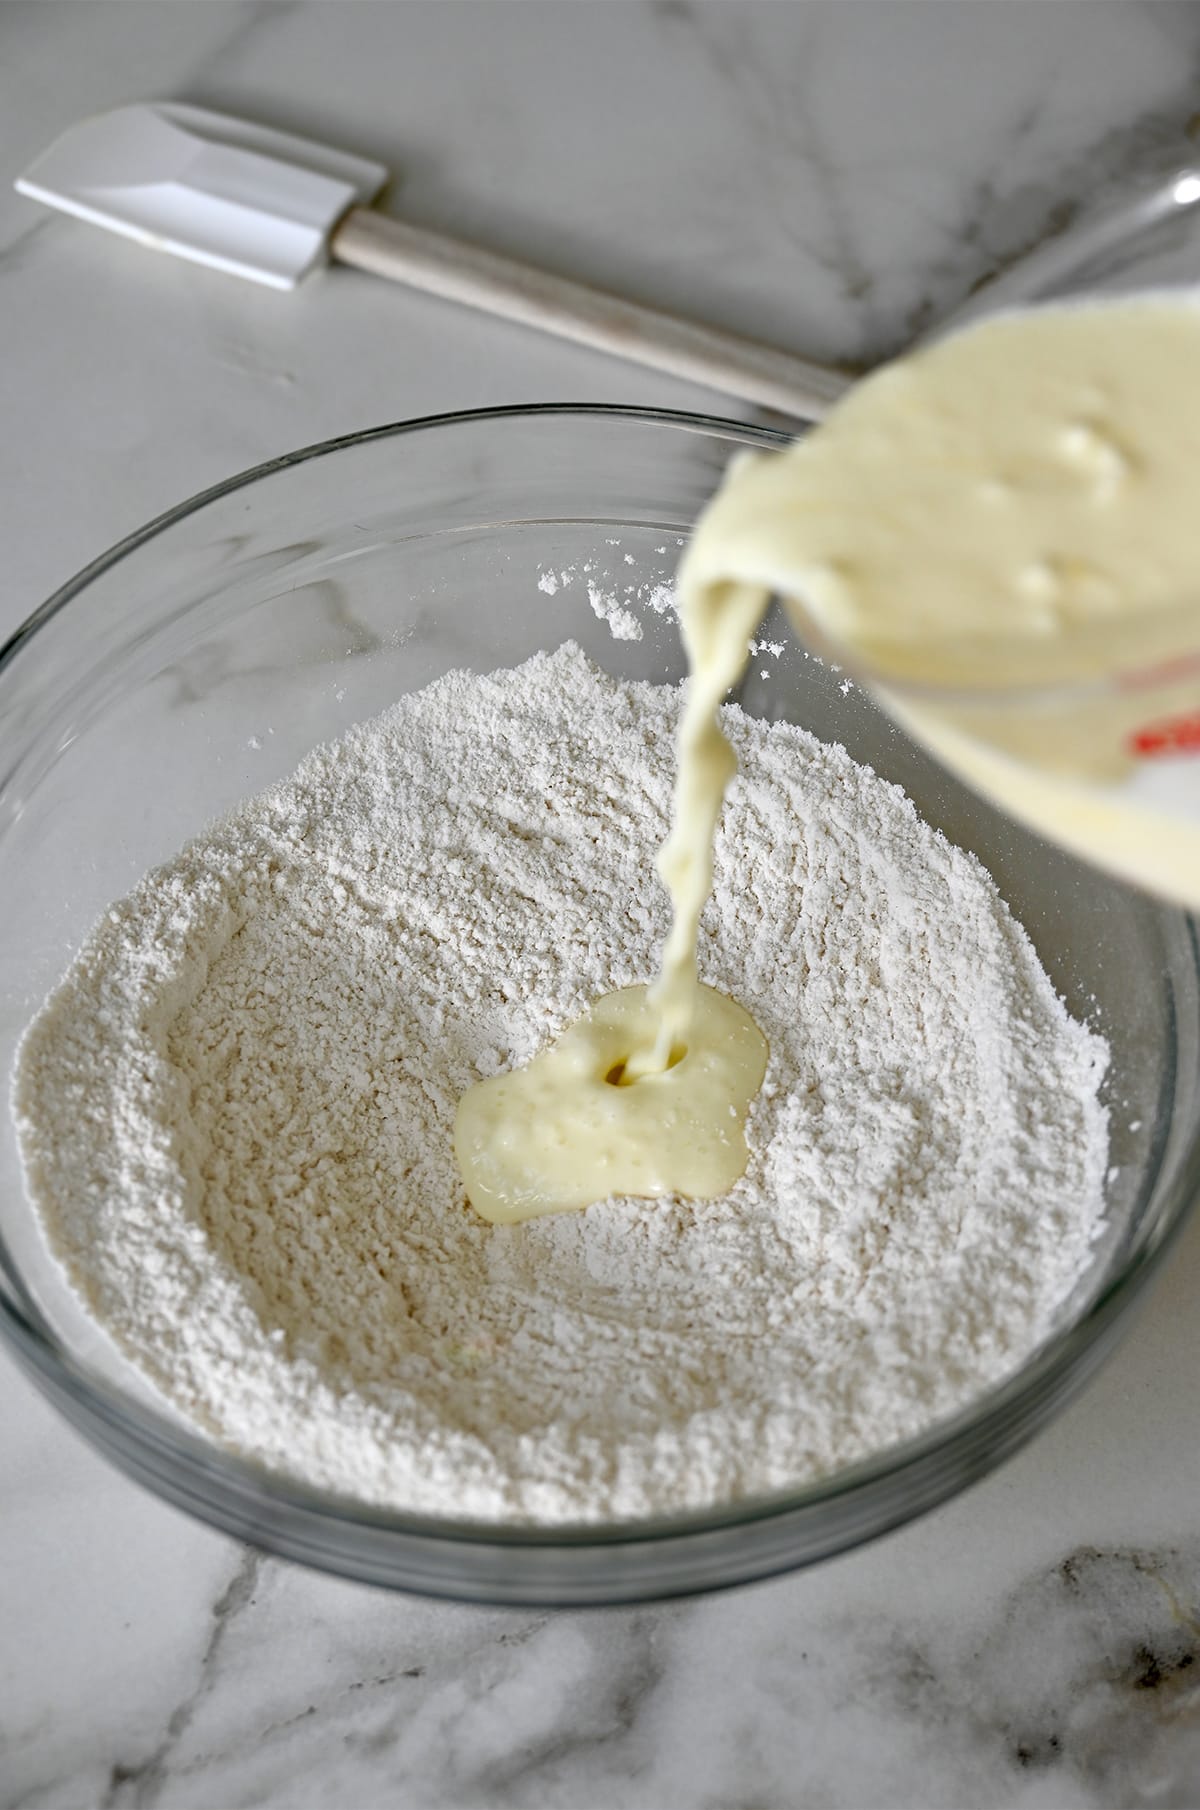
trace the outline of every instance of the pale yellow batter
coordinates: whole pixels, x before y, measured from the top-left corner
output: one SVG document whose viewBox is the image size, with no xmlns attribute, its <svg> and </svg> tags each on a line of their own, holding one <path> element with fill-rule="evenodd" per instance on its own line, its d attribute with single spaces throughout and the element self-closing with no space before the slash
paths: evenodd
<svg viewBox="0 0 1200 1810">
<path fill-rule="evenodd" d="M 745 1114 L 763 1079 L 767 1046 L 753 1021 L 739 1005 L 713 989 L 700 987 L 687 1020 L 687 1044 L 668 1053 L 668 1065 L 633 1082 L 628 1075 L 629 1051 L 653 1044 L 661 1019 L 643 986 L 609 993 L 527 1067 L 483 1081 L 462 1097 L 456 1123 L 455 1152 L 471 1204 L 485 1218 L 498 1224 L 580 1207 L 614 1194 L 654 1197 L 672 1193 L 701 1198 L 726 1193 L 746 1168 Z"/>
<path fill-rule="evenodd" d="M 673 828 L 659 859 L 675 915 L 655 986 L 609 996 L 527 1068 L 471 1088 L 459 1106 L 455 1146 L 471 1202 L 487 1219 L 515 1220 L 583 1205 L 612 1193 L 714 1195 L 728 1190 L 747 1162 L 742 1123 L 765 1070 L 766 1044 L 742 1008 L 698 986 L 695 931 L 712 882 L 712 840 L 735 758 L 719 727 L 717 708 L 744 669 L 749 640 L 774 592 L 788 600 L 804 635 L 851 654 L 897 716 L 970 781 L 1062 844 L 1200 908 L 1200 586 L 1200 309 L 1179 301 L 1144 299 L 998 317 L 883 370 L 857 387 L 818 431 L 784 453 L 739 459 L 697 526 L 680 571 L 681 622 L 692 673 L 681 733 Z"/>
<path fill-rule="evenodd" d="M 740 680 L 748 660 L 749 641 L 764 615 L 765 601 L 758 588 L 719 583 L 684 591 L 681 604 L 681 631 L 690 671 L 689 690 L 678 737 L 678 763 L 671 831 L 659 855 L 658 868 L 674 905 L 672 928 L 663 952 L 661 972 L 648 997 L 658 1017 L 656 1035 L 630 1054 L 625 1073 L 630 1081 L 666 1069 L 673 1049 L 687 1045 L 697 1001 L 696 943 L 699 918 L 713 881 L 713 842 L 727 785 L 736 770 L 736 757 L 720 726 L 718 711 L 729 690 Z"/>
</svg>

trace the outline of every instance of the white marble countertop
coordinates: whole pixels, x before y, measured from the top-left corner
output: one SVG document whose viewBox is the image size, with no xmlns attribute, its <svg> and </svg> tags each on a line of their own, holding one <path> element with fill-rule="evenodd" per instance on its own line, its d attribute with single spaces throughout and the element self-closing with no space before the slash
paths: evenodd
<svg viewBox="0 0 1200 1810">
<path fill-rule="evenodd" d="M 530 3 L 342 4 L 329 0 L 39 4 L 0 5 L 0 471 L 5 557 L 0 636 L 77 567 L 153 514 L 221 476 L 293 446 L 387 419 L 481 404 L 572 399 L 712 406 L 708 395 L 345 273 L 285 298 L 151 255 L 44 212 L 10 192 L 19 168 L 71 119 L 133 98 L 182 97 L 292 126 L 379 156 L 403 173 L 393 208 L 819 356 L 870 359 L 902 343 L 985 274 L 1059 224 L 1082 196 L 1167 159 L 1196 120 L 1200 9 L 1188 4 L 858 4 Z M 168 1509 L 107 1468 L 0 1359 L 0 1810 L 154 1806 L 554 1806 L 569 1810 L 783 1810 L 795 1806 L 1200 1805 L 1200 1221 L 1194 1222 L 1114 1360 L 1054 1427 L 991 1479 L 918 1525 L 806 1575 L 668 1607 L 548 1616 L 431 1605 L 347 1585 L 259 1557 Z"/>
</svg>

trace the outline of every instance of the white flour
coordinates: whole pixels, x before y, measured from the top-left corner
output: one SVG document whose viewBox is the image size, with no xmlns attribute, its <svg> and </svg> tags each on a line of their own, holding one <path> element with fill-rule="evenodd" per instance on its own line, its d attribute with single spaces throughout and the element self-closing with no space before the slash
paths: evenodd
<svg viewBox="0 0 1200 1810">
<path fill-rule="evenodd" d="M 29 1183 L 53 1246 L 94 1315 L 174 1405 L 230 1447 L 339 1493 L 441 1515 L 596 1520 L 693 1507 L 808 1480 L 926 1426 L 1004 1375 L 1042 1338 L 1085 1263 L 1101 1217 L 1107 1129 L 1096 1095 L 1105 1046 L 1067 1015 L 983 869 L 921 823 L 902 794 L 795 728 L 727 714 L 740 762 L 716 848 L 716 890 L 702 920 L 702 977 L 743 1001 L 771 1041 L 770 1068 L 749 1122 L 750 1170 L 727 1198 L 707 1203 L 617 1201 L 512 1228 L 489 1228 L 466 1207 L 449 1147 L 456 1099 L 476 1077 L 527 1059 L 601 994 L 652 975 L 667 919 L 651 860 L 666 827 L 678 691 L 610 681 L 569 646 L 485 679 L 455 673 L 307 759 L 295 776 L 196 840 L 109 913 L 25 1038 L 14 1093 Z"/>
<path fill-rule="evenodd" d="M 589 582 L 587 589 L 589 604 L 598 619 L 607 623 L 614 640 L 641 640 L 643 636 L 642 625 L 632 610 L 620 604 L 614 596 L 602 590 L 598 585 Z"/>
<path fill-rule="evenodd" d="M 589 605 L 596 617 L 607 625 L 614 640 L 642 641 L 644 630 L 636 609 L 648 610 L 659 616 L 678 616 L 679 605 L 674 584 L 651 579 L 629 579 L 622 575 L 616 578 L 596 559 L 556 570 L 544 569 L 537 580 L 539 590 L 552 596 L 580 582 L 585 586 Z M 623 561 L 635 564 L 633 554 L 624 553 Z M 655 549 L 660 556 L 667 553 L 666 545 Z M 759 643 L 751 642 L 751 652 L 757 651 Z M 619 547 L 619 541 L 609 541 L 608 545 Z M 680 548 L 687 544 L 679 539 L 676 544 Z M 783 644 L 761 644 L 781 648 Z"/>
</svg>

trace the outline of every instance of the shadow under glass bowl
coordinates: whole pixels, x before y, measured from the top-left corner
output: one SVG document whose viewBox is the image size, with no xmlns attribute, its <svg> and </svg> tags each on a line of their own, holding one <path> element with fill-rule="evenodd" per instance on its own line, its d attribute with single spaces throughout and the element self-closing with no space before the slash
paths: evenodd
<svg viewBox="0 0 1200 1810">
<path fill-rule="evenodd" d="M 601 590 L 634 591 L 633 607 L 671 579 L 681 542 L 735 450 L 784 444 L 780 435 L 699 416 L 619 409 L 553 407 L 457 415 L 388 427 L 303 451 L 232 479 L 166 515 L 89 567 L 38 611 L 0 653 L 0 1063 L 8 1074 L 24 1027 L 101 911 L 212 819 L 291 771 L 308 751 L 455 666 L 486 672 L 572 638 L 614 675 L 675 682 L 684 669 L 673 617 L 643 606 L 644 639 L 618 642 L 590 608 L 582 568 Z M 377 1584 L 496 1603 L 604 1604 L 720 1587 L 819 1560 L 891 1528 L 960 1490 L 1029 1438 L 1093 1369 L 1194 1196 L 1198 1173 L 1197 949 L 1190 920 L 1091 871 L 1001 818 L 923 756 L 860 692 L 802 652 L 783 624 L 766 632 L 784 651 L 749 677 L 741 701 L 752 714 L 796 720 L 907 789 L 922 815 L 989 868 L 1071 1010 L 1100 1029 L 1113 1047 L 1105 1091 L 1114 1113 L 1108 1232 L 1051 1337 L 1012 1377 L 953 1419 L 813 1486 L 671 1520 L 555 1529 L 478 1525 L 362 1508 L 237 1459 L 180 1426 L 80 1309 L 47 1251 L 24 1193 L 10 1119 L 0 1133 L 0 1330 L 35 1382 L 81 1432 L 134 1478 L 203 1519 L 283 1556 Z M 538 578 L 575 570 L 577 578 L 549 594 Z"/>
</svg>

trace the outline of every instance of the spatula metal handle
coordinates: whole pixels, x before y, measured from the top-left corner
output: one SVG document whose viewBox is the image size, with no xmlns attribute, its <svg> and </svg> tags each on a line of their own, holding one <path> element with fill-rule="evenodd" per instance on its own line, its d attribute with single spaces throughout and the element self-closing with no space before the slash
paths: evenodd
<svg viewBox="0 0 1200 1810">
<path fill-rule="evenodd" d="M 487 249 L 408 224 L 364 207 L 355 207 L 343 219 L 330 237 L 330 255 L 340 262 L 643 365 L 793 417 L 820 419 L 849 385 L 851 377 L 739 335 L 708 327 L 527 265 Z"/>
</svg>

